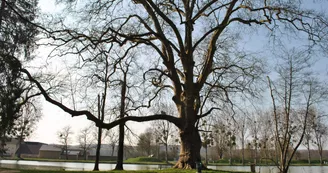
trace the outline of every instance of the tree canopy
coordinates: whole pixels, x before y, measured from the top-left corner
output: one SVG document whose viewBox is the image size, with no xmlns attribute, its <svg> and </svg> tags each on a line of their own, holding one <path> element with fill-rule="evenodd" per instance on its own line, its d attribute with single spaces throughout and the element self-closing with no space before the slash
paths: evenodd
<svg viewBox="0 0 328 173">
<path fill-rule="evenodd" d="M 148 107 L 152 100 L 161 92 L 165 92 L 171 96 L 179 115 L 158 114 L 147 116 L 128 116 L 108 123 L 100 121 L 90 110 L 75 110 L 50 96 L 43 85 L 26 69 L 20 70 L 28 76 L 30 81 L 38 87 L 47 101 L 57 106 L 74 117 L 84 115 L 99 126 L 108 129 L 128 121 L 147 121 L 160 119 L 169 121 L 179 128 L 181 141 L 180 158 L 175 167 L 180 168 L 195 168 L 195 162 L 200 161 L 201 140 L 198 130 L 199 119 L 211 114 L 213 110 L 220 110 L 227 105 L 232 107 L 236 104 L 232 98 L 238 96 L 257 96 L 260 88 L 257 82 L 261 80 L 265 71 L 263 67 L 263 59 L 243 50 L 239 43 L 250 30 L 264 28 L 272 38 L 277 40 L 286 35 L 307 39 L 305 44 L 310 48 L 319 48 L 327 51 L 327 39 L 328 19 L 325 13 L 320 12 L 307 6 L 308 1 L 290 0 L 269 1 L 265 0 L 169 0 L 99 1 L 101 0 L 84 1 L 76 0 L 60 1 L 66 8 L 61 12 L 62 17 L 50 22 L 52 27 L 38 26 L 45 37 L 45 44 L 51 44 L 53 49 L 49 57 L 68 57 L 81 69 L 86 68 L 90 62 L 99 62 L 98 58 L 106 47 L 106 55 L 117 55 L 112 68 L 134 49 L 138 54 L 137 56 L 142 57 L 143 65 L 140 69 L 143 73 L 144 81 L 150 83 L 155 91 L 146 103 L 139 107 Z"/>
</svg>

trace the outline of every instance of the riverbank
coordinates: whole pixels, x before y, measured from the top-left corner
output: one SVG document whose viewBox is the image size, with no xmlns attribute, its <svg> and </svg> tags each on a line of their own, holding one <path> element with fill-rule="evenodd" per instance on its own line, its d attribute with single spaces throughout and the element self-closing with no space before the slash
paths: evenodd
<svg viewBox="0 0 328 173">
<path fill-rule="evenodd" d="M 185 170 L 171 169 L 167 169 L 165 170 L 139 170 L 137 171 L 133 170 L 115 171 L 117 170 L 105 171 L 100 171 L 98 172 L 105 173 L 194 173 L 197 171 L 195 170 Z M 0 168 L 0 173 L 77 173 L 77 171 L 53 170 L 20 170 L 6 169 Z M 228 171 L 210 170 L 203 170 L 202 173 L 250 173 L 248 172 Z M 83 173 L 94 173 L 94 171 L 83 171 Z"/>
<path fill-rule="evenodd" d="M 170 161 L 167 163 L 164 161 L 159 160 L 155 158 L 142 157 L 138 157 L 136 158 L 130 158 L 126 160 L 124 160 L 124 164 L 136 164 L 145 165 L 169 165 L 173 166 L 175 163 L 175 161 Z M 21 160 L 32 161 L 53 162 L 61 162 L 82 163 L 93 163 L 96 161 L 92 160 L 72 160 L 56 159 L 52 159 L 32 158 L 25 158 L 21 159 L 15 158 L 4 158 L 7 160 Z M 249 166 L 253 163 L 247 161 L 244 165 L 241 163 L 237 163 L 235 162 L 231 165 L 230 165 L 228 161 L 222 160 L 219 162 L 210 162 L 206 165 L 210 166 Z M 302 161 L 293 161 L 290 166 L 328 166 L 328 164 L 325 164 L 321 165 L 318 161 L 314 161 L 310 164 L 306 161 L 300 160 Z M 257 166 L 275 166 L 273 162 L 269 163 L 263 162 L 264 163 L 259 163 L 255 165 Z M 111 161 L 105 160 L 107 161 L 102 161 L 98 162 L 101 163 L 116 164 L 116 159 L 115 161 Z"/>
<path fill-rule="evenodd" d="M 174 163 L 172 162 L 167 163 L 164 161 L 160 161 L 156 159 L 150 159 L 143 157 L 139 157 L 137 158 L 133 158 L 126 160 L 124 160 L 124 164 L 143 164 L 162 165 L 172 165 L 172 167 Z M 81 163 L 93 163 L 96 161 L 92 160 L 72 160 L 56 159 L 52 159 L 34 158 L 21 158 L 23 159 L 15 158 L 5 158 L 5 160 L 17 160 L 32 161 L 51 162 L 62 162 Z M 105 160 L 107 161 L 100 160 L 99 163 L 105 163 L 112 164 L 116 164 L 116 161 L 111 161 Z"/>
</svg>

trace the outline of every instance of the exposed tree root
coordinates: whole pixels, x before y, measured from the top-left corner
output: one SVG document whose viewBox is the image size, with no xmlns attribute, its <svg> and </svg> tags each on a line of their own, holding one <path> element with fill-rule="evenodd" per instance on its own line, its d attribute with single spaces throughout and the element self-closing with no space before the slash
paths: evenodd
<svg viewBox="0 0 328 173">
<path fill-rule="evenodd" d="M 196 169 L 196 164 L 192 165 L 187 163 L 188 162 L 182 162 L 179 160 L 173 167 L 173 168 L 180 169 Z M 208 170 L 207 166 L 203 164 L 202 165 L 202 170 Z"/>
</svg>

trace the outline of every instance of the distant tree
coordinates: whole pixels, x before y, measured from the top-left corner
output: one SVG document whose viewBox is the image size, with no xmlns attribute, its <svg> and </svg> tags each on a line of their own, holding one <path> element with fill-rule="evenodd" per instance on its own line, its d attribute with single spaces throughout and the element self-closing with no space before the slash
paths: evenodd
<svg viewBox="0 0 328 173">
<path fill-rule="evenodd" d="M 83 151 L 84 160 L 87 160 L 88 151 L 91 149 L 92 145 L 95 140 L 95 139 L 91 131 L 92 131 L 92 128 L 90 127 L 86 127 L 82 129 L 81 129 L 77 137 L 78 143 L 79 141 L 79 146 Z"/>
<path fill-rule="evenodd" d="M 259 154 L 258 156 L 258 154 L 259 144 L 260 146 L 259 141 L 260 124 L 260 123 L 257 118 L 259 117 L 257 116 L 251 116 L 249 120 L 248 119 L 248 123 L 250 127 L 250 132 L 251 138 L 250 147 L 252 147 L 254 155 L 253 160 L 254 158 L 254 164 L 257 164 Z"/>
<path fill-rule="evenodd" d="M 154 138 L 155 136 L 156 143 L 161 144 L 165 146 L 165 160 L 167 164 L 168 162 L 168 150 L 169 142 L 174 139 L 175 136 L 177 135 L 176 130 L 173 124 L 167 121 L 158 120 L 156 121 L 151 122 Z M 164 101 L 159 104 L 159 105 L 154 107 L 154 109 L 157 109 L 157 112 L 165 115 L 166 114 L 172 115 L 177 113 L 173 110 L 170 104 L 166 103 Z"/>
<path fill-rule="evenodd" d="M 20 147 L 22 142 L 22 141 L 31 135 L 35 129 L 36 126 L 38 122 L 42 117 L 41 106 L 39 102 L 34 98 L 32 99 L 30 99 L 30 101 L 23 105 L 20 112 L 21 115 L 20 116 L 15 123 L 16 137 L 17 135 L 19 142 Z M 19 158 L 21 157 L 21 153 L 20 149 L 22 149 L 19 147 L 16 153 L 17 153 L 17 157 Z"/>
<path fill-rule="evenodd" d="M 312 107 L 309 112 L 309 116 L 307 122 L 307 126 L 304 135 L 304 141 L 303 139 L 302 144 L 306 147 L 308 155 L 308 163 L 311 164 L 311 146 L 313 139 L 313 126 L 315 122 L 316 112 Z"/>
<path fill-rule="evenodd" d="M 208 162 L 208 147 L 212 146 L 214 145 L 213 134 L 213 126 L 214 122 L 212 118 L 214 117 L 207 117 L 203 119 L 202 119 L 200 123 L 200 129 L 199 129 L 202 141 L 202 146 L 205 150 L 205 163 L 207 166 Z"/>
<path fill-rule="evenodd" d="M 226 135 L 227 129 L 226 125 L 221 121 L 217 121 L 215 125 L 214 123 L 213 130 L 213 134 L 214 146 L 216 150 L 218 158 L 219 159 L 223 159 L 224 155 L 224 154 L 227 150 L 227 144 L 226 146 L 227 137 Z"/>
<path fill-rule="evenodd" d="M 227 137 L 226 145 L 228 146 L 229 152 L 229 165 L 232 165 L 232 151 L 235 146 L 236 148 L 236 133 L 235 135 L 236 131 L 235 130 L 229 129 L 230 130 L 226 133 Z"/>
<path fill-rule="evenodd" d="M 328 126 L 323 120 L 323 118 L 317 118 L 314 124 L 313 125 L 314 137 L 313 142 L 317 148 L 318 153 L 320 158 L 320 164 L 323 164 L 323 149 L 326 144 L 327 144 L 328 134 Z"/>
<path fill-rule="evenodd" d="M 65 126 L 65 127 L 58 131 L 57 133 L 58 139 L 60 143 L 61 145 L 62 143 L 62 148 L 64 152 L 66 159 L 67 161 L 68 159 L 68 146 L 71 142 L 71 138 L 73 134 L 73 132 L 71 128 L 71 126 Z"/>
<path fill-rule="evenodd" d="M 108 144 L 110 145 L 112 153 L 111 152 L 111 156 L 114 156 L 115 147 L 118 145 L 119 139 L 118 130 L 117 128 L 113 128 L 113 129 L 106 130 L 104 133 L 104 141 Z"/>
<path fill-rule="evenodd" d="M 247 118 L 246 114 L 242 113 L 238 113 L 236 117 L 237 129 L 238 129 L 237 133 L 240 141 L 241 142 L 241 146 L 242 164 L 243 166 L 245 163 L 245 150 L 247 135 L 249 127 L 249 125 L 247 123 Z"/>
<path fill-rule="evenodd" d="M 153 130 L 149 128 L 145 130 L 145 132 L 140 134 L 138 138 L 139 138 L 137 145 L 137 147 L 139 151 L 147 156 L 149 156 L 153 154 L 152 146 L 153 146 L 155 141 L 154 140 Z"/>
</svg>

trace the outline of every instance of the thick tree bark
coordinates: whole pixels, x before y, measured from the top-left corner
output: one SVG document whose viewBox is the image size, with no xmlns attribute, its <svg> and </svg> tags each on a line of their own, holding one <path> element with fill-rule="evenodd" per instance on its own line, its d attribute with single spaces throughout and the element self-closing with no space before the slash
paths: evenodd
<svg viewBox="0 0 328 173">
<path fill-rule="evenodd" d="M 119 127 L 119 142 L 118 149 L 117 158 L 117 162 L 115 168 L 115 170 L 123 170 L 123 158 L 124 150 L 123 152 L 124 146 L 124 124 L 120 124 Z"/>
<path fill-rule="evenodd" d="M 98 139 L 96 151 L 96 156 L 95 163 L 93 171 L 99 171 L 99 159 L 100 155 L 101 143 L 102 130 L 99 126 L 98 131 Z"/>
<path fill-rule="evenodd" d="M 124 125 L 125 125 L 124 123 L 120 123 L 119 126 L 119 142 L 117 158 L 117 163 L 115 169 L 116 170 L 123 170 L 123 158 L 124 150 L 123 152 L 124 146 Z M 122 85 L 121 90 L 121 95 L 120 112 L 120 118 L 124 118 L 125 114 L 125 107 L 126 107 L 125 103 L 127 87 L 127 77 L 128 67 L 125 72 L 124 70 L 123 73 L 123 79 L 121 82 Z"/>
<path fill-rule="evenodd" d="M 174 168 L 185 169 L 195 169 L 196 167 L 196 162 L 201 162 L 200 150 L 201 148 L 201 139 L 198 130 L 194 125 L 190 125 L 189 127 L 184 130 L 180 130 L 180 137 L 181 141 L 180 148 L 180 156 L 178 161 L 175 165 Z"/>
<path fill-rule="evenodd" d="M 101 125 L 99 128 L 98 126 L 98 136 L 96 152 L 96 156 L 95 163 L 93 171 L 99 171 L 99 161 L 101 145 L 102 129 Z M 104 100 L 106 93 L 103 96 L 103 103 L 101 106 L 101 102 L 100 95 L 98 95 L 98 117 L 103 123 L 104 119 Z M 106 86 L 105 88 L 107 88 Z"/>
</svg>

